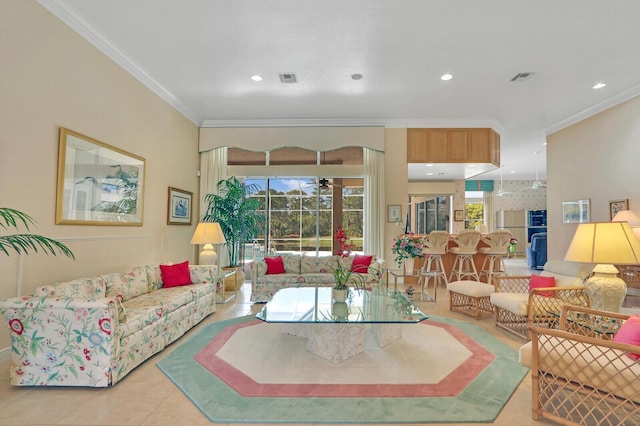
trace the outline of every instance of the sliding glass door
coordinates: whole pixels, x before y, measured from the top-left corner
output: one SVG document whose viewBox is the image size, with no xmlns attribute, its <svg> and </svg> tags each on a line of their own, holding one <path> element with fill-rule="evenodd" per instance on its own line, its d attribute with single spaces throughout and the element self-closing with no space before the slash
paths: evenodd
<svg viewBox="0 0 640 426">
<path fill-rule="evenodd" d="M 323 256 L 334 253 L 333 236 L 339 224 L 346 230 L 351 243 L 355 246 L 353 251 L 362 251 L 363 209 L 363 191 L 361 179 L 356 179 L 349 185 L 342 184 L 340 179 L 328 179 L 325 184 L 318 178 L 248 178 L 245 183 L 255 185 L 261 189 L 253 196 L 259 199 L 266 219 L 264 232 L 251 242 L 245 244 L 245 261 L 279 253 L 300 253 Z"/>
</svg>

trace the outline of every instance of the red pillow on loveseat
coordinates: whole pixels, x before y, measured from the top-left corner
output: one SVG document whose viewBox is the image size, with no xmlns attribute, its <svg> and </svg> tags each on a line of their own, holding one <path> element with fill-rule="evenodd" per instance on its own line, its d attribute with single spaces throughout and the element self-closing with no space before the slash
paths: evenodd
<svg viewBox="0 0 640 426">
<path fill-rule="evenodd" d="M 640 316 L 637 314 L 633 314 L 627 319 L 614 336 L 613 341 L 615 342 L 633 345 L 640 346 Z M 640 354 L 634 353 L 626 353 L 629 357 L 635 360 L 640 359 Z"/>
<path fill-rule="evenodd" d="M 265 257 L 264 259 L 267 265 L 267 270 L 266 274 L 280 274 L 285 273 L 285 269 L 282 257 L 278 256 L 273 258 Z"/>
<path fill-rule="evenodd" d="M 535 288 L 546 288 L 555 286 L 555 277 L 545 277 L 537 275 L 532 275 L 530 279 L 529 289 L 530 291 Z M 553 291 L 546 291 L 537 293 L 541 296 L 548 297 L 553 297 Z"/>
<path fill-rule="evenodd" d="M 372 260 L 374 256 L 359 255 L 355 255 L 351 267 L 351 272 L 362 273 L 367 273 Z"/>
<path fill-rule="evenodd" d="M 160 265 L 161 275 L 163 283 L 163 287 L 167 288 L 172 287 L 187 285 L 191 285 L 191 279 L 189 269 L 189 265 L 188 261 L 177 264 L 169 265 Z"/>
</svg>

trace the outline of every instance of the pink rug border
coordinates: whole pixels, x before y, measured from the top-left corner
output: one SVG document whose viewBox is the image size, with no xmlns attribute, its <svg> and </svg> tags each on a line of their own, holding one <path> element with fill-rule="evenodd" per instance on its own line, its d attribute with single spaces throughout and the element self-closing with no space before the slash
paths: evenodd
<svg viewBox="0 0 640 426">
<path fill-rule="evenodd" d="M 427 325 L 443 328 L 471 352 L 472 356 L 438 383 L 434 384 L 279 384 L 265 384 L 257 382 L 247 375 L 217 356 L 218 352 L 237 330 L 246 327 L 266 324 L 258 319 L 241 324 L 226 327 L 208 344 L 194 356 L 195 360 L 242 396 L 249 397 L 452 397 L 458 395 L 471 382 L 494 360 L 495 356 L 455 326 L 426 320 L 416 326 Z"/>
</svg>

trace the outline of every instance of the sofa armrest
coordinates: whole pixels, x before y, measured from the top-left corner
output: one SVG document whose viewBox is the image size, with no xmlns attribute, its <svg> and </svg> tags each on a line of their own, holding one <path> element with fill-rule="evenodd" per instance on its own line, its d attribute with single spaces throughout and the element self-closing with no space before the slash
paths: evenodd
<svg viewBox="0 0 640 426">
<path fill-rule="evenodd" d="M 615 334 L 629 317 L 629 315 L 618 313 L 597 310 L 586 307 L 581 307 L 568 305 L 563 307 L 559 327 L 561 330 L 584 336 L 597 338 L 605 340 L 611 340 Z"/>
<path fill-rule="evenodd" d="M 77 383 L 81 385 L 106 386 L 111 383 L 111 373 L 114 368 L 118 342 L 117 329 L 118 319 L 115 299 L 90 300 L 70 298 L 33 297 L 11 298 L 0 303 L 0 312 L 5 318 L 10 330 L 12 347 L 11 354 L 11 380 L 12 384 L 51 386 Z"/>
<path fill-rule="evenodd" d="M 529 292 L 528 309 L 529 325 L 542 324 L 549 326 L 555 326 L 560 322 L 562 310 L 565 306 L 590 307 L 590 301 L 585 288 L 581 286 L 574 287 L 559 287 L 537 288 L 533 289 Z"/>
</svg>

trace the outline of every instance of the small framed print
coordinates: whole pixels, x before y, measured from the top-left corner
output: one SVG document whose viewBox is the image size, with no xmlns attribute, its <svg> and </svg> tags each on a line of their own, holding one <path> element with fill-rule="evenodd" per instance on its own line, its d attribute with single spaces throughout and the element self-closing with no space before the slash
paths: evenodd
<svg viewBox="0 0 640 426">
<path fill-rule="evenodd" d="M 175 188 L 169 187 L 168 190 L 168 218 L 167 223 L 170 225 L 192 225 L 192 199 L 193 193 Z"/>
<path fill-rule="evenodd" d="M 585 223 L 590 222 L 590 200 L 588 199 L 581 200 L 569 201 L 562 202 L 562 217 L 563 223 Z"/>
<path fill-rule="evenodd" d="M 459 222 L 463 221 L 464 219 L 464 214 L 463 210 L 454 210 L 454 221 Z"/>
<path fill-rule="evenodd" d="M 388 205 L 388 214 L 387 221 L 390 222 L 398 222 L 401 218 L 401 206 L 399 205 Z"/>
<path fill-rule="evenodd" d="M 611 201 L 609 202 L 610 208 L 610 220 L 612 221 L 618 212 L 625 210 L 629 210 L 629 203 L 628 199 L 624 199 L 622 200 L 617 200 Z"/>
</svg>

